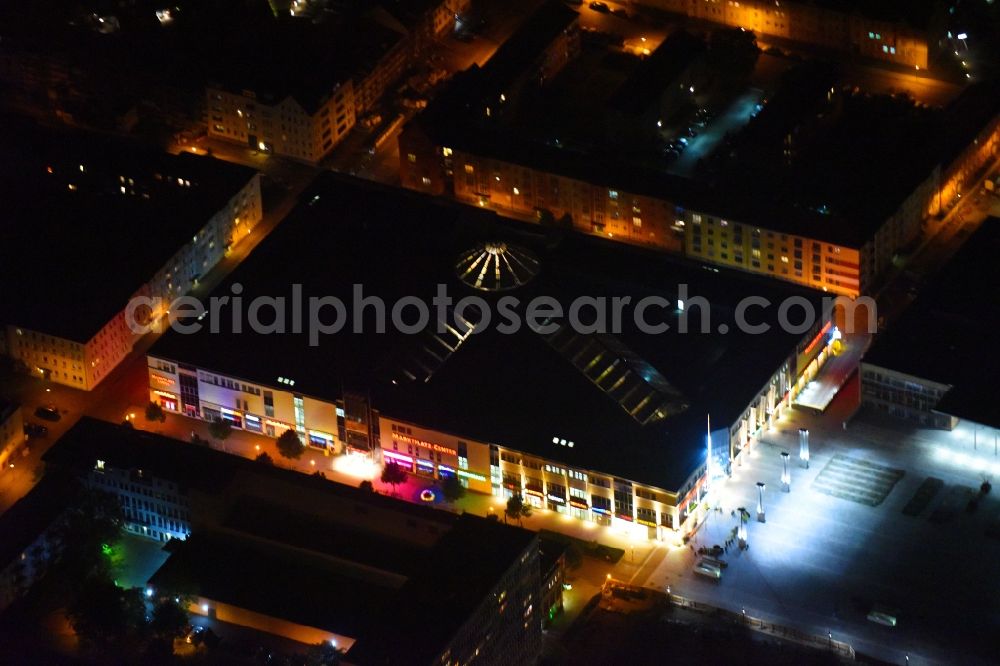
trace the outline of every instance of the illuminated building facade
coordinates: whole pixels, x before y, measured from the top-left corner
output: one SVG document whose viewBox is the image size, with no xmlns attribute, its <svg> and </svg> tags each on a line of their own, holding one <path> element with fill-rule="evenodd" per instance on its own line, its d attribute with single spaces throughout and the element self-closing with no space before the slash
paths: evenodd
<svg viewBox="0 0 1000 666">
<path fill-rule="evenodd" d="M 20 445 L 25 441 L 23 416 L 20 405 L 0 399 L 0 476 L 8 471 L 8 461 Z"/>
<path fill-rule="evenodd" d="M 697 19 L 750 30 L 765 37 L 773 36 L 846 52 L 857 53 L 869 58 L 927 70 L 929 54 L 944 32 L 945 9 L 943 3 L 925 0 L 912 0 L 904 10 L 900 10 L 901 3 L 826 0 L 821 2 L 758 0 L 644 0 L 641 4 Z"/>
<path fill-rule="evenodd" d="M 56 284 L 35 280 L 32 287 L 9 295 L 0 306 L 5 352 L 39 377 L 84 390 L 93 389 L 131 351 L 135 336 L 126 324 L 126 309 L 132 297 L 160 298 L 165 304 L 186 293 L 236 245 L 250 233 L 263 216 L 259 174 L 250 169 L 186 153 L 178 155 L 160 154 L 117 140 L 59 132 L 52 134 L 23 127 L 23 144 L 10 147 L 26 168 L 4 184 L 4 192 L 14 208 L 28 217 L 10 220 L 12 239 L 0 249 L 6 269 L 23 276 L 37 270 L 36 262 L 60 265 L 63 274 L 76 276 Z M 163 315 L 146 309 L 134 313 L 138 321 Z"/>
</svg>

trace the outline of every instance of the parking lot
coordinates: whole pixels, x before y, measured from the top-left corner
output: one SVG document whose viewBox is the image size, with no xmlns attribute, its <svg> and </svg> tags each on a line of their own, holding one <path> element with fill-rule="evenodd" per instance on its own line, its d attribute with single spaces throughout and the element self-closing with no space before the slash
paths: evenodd
<svg viewBox="0 0 1000 666">
<path fill-rule="evenodd" d="M 919 430 L 867 411 L 860 412 L 846 430 L 822 417 L 796 410 L 769 434 L 744 465 L 735 468 L 732 479 L 718 487 L 713 510 L 689 547 L 672 551 L 642 584 L 659 589 L 671 585 L 674 593 L 819 635 L 849 642 L 858 652 L 896 663 L 987 663 L 1000 619 L 996 601 L 998 586 L 993 565 L 1000 553 L 1000 499 L 995 491 L 982 497 L 979 484 L 1000 469 L 994 441 L 961 428 L 955 432 Z M 727 565 L 719 582 L 693 573 L 697 547 L 724 545 L 722 559 Z M 725 549 L 738 524 L 739 506 L 749 510 L 748 550 L 740 550 L 735 542 Z M 799 426 L 811 430 L 811 459 L 809 469 L 802 468 L 797 460 Z M 877 605 L 893 610 L 899 624 L 892 628 L 869 621 L 866 615 Z M 782 451 L 790 452 L 791 485 L 788 494 L 781 491 Z M 757 481 L 764 482 L 765 522 L 756 522 Z"/>
</svg>

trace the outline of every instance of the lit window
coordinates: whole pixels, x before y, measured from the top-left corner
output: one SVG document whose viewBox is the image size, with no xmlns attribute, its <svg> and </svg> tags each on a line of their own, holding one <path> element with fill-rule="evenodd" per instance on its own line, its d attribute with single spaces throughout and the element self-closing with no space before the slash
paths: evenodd
<svg viewBox="0 0 1000 666">
<path fill-rule="evenodd" d="M 632 221 L 634 226 L 638 227 L 642 227 L 641 226 L 642 221 L 640 217 L 634 216 L 633 215 Z"/>
<path fill-rule="evenodd" d="M 453 152 L 451 148 L 446 147 L 442 147 L 442 154 L 444 157 L 448 157 L 452 156 Z"/>
<path fill-rule="evenodd" d="M 520 195 L 520 191 L 518 187 L 514 186 L 516 187 L 513 187 L 513 193 L 515 196 Z"/>
<path fill-rule="evenodd" d="M 614 190 L 609 190 L 609 198 L 612 200 L 618 200 L 619 195 L 618 191 Z"/>
<path fill-rule="evenodd" d="M 431 179 L 425 176 L 426 177 L 422 177 L 422 184 L 425 186 L 429 186 L 431 183 Z"/>
<path fill-rule="evenodd" d="M 413 153 L 407 153 L 407 158 L 410 163 L 415 163 L 416 161 L 416 155 Z"/>
<path fill-rule="evenodd" d="M 473 165 L 469 164 L 465 164 L 464 167 L 465 173 L 469 174 L 473 174 L 474 173 L 474 169 Z"/>
</svg>

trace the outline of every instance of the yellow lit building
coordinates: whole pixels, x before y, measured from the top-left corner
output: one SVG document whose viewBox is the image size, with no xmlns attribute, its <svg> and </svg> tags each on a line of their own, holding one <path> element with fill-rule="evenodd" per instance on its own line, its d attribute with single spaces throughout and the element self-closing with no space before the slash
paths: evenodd
<svg viewBox="0 0 1000 666">
<path fill-rule="evenodd" d="M 915 0 L 901 13 L 897 7 L 887 8 L 880 2 L 865 3 L 830 0 L 822 2 L 759 0 L 643 0 L 642 4 L 697 19 L 750 30 L 765 38 L 771 36 L 807 43 L 815 46 L 860 54 L 870 58 L 927 70 L 930 48 L 944 32 L 944 9 L 941 3 Z"/>
</svg>

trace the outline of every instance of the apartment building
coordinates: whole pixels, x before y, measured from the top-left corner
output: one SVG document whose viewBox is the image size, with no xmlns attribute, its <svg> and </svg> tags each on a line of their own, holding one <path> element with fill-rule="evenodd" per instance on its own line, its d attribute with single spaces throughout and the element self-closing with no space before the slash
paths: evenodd
<svg viewBox="0 0 1000 666">
<path fill-rule="evenodd" d="M 170 301 L 186 293 L 238 243 L 249 235 L 262 216 L 260 177 L 254 170 L 191 154 L 167 155 L 118 140 L 65 132 L 53 133 L 25 125 L 6 148 L 26 168 L 6 179 L 2 186 L 13 217 L 9 222 L 9 242 L 0 247 L 4 273 L 10 284 L 21 284 L 0 303 L 0 315 L 7 354 L 36 376 L 87 391 L 98 385 L 131 350 L 135 337 L 126 317 L 142 324 L 163 315 Z M 135 296 L 162 302 L 158 311 L 146 304 L 133 310 L 127 306 Z"/>
<path fill-rule="evenodd" d="M 820 2 L 752 0 L 643 0 L 640 4 L 689 17 L 753 31 L 759 35 L 777 37 L 851 53 L 858 53 L 866 57 L 913 68 L 927 69 L 938 40 L 943 39 L 947 7 L 937 0 L 915 0 L 911 2 L 838 0 L 824 0 Z"/>
<path fill-rule="evenodd" d="M 23 415 L 20 405 L 0 399 L 0 475 L 4 474 L 9 468 L 11 458 L 20 445 L 24 443 L 25 439 Z"/>
</svg>

